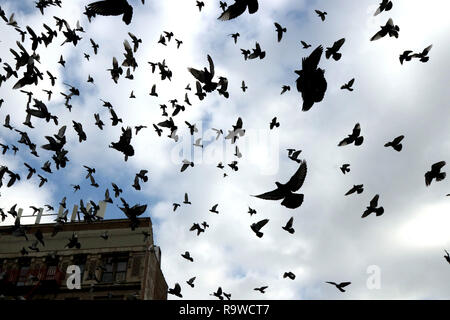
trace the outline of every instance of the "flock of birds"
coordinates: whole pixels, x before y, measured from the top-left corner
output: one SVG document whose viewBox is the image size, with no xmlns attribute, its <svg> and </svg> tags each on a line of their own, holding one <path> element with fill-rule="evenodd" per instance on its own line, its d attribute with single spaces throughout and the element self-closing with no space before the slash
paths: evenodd
<svg viewBox="0 0 450 320">
<path fill-rule="evenodd" d="M 0 16 L 8 26 L 17 32 L 20 40 L 16 42 L 17 48 L 8 49 L 15 60 L 15 67 L 3 61 L 4 74 L 0 74 L 0 87 L 17 79 L 11 87 L 27 96 L 26 117 L 22 124 L 30 129 L 34 128 L 32 121 L 44 121 L 59 126 L 58 115 L 48 109 L 45 102 L 33 97 L 36 93 L 23 89 L 38 84 L 46 74 L 53 88 L 57 80 L 49 70 L 41 71 L 39 67 L 40 57 L 38 50 L 43 44 L 46 48 L 59 36 L 65 37 L 61 45 L 71 42 L 74 47 L 82 41 L 87 41 L 80 36 L 85 32 L 78 20 L 74 28 L 65 19 L 54 16 L 56 30 L 44 23 L 41 33 L 27 26 L 23 28 L 14 20 L 14 12 L 8 17 L 0 7 Z M 323 100 L 327 87 L 325 72 L 319 65 L 324 49 L 320 44 L 302 62 L 301 69 L 293 71 L 297 74 L 296 87 L 302 98 L 302 111 L 307 111 Z M 288 158 L 297 163 L 298 168 L 286 183 L 275 182 L 276 189 L 253 196 L 265 200 L 281 201 L 281 205 L 289 209 L 299 208 L 304 200 L 304 195 L 296 192 L 302 187 L 307 175 L 307 161 L 298 158 L 302 150 L 288 149 Z M 207 54 L 208 67 L 187 69 L 195 82 L 195 95 L 200 101 L 215 91 L 225 99 L 229 98 L 227 77 L 215 75 L 213 58 Z M 130 41 L 124 40 L 124 58 L 121 64 L 116 57 L 112 57 L 112 67 L 107 70 L 115 84 L 123 77 L 132 81 L 138 64 L 134 56 L 143 41 L 129 31 Z M 134 6 L 126 0 L 103 0 L 87 4 L 84 13 L 90 24 L 96 16 L 121 16 L 126 26 L 132 23 Z M 179 128 L 174 119 L 192 103 L 187 94 L 193 90 L 188 83 L 184 97 L 184 104 L 176 99 L 169 100 L 172 110 L 171 114 L 166 104 L 160 104 L 163 120 L 152 125 L 158 137 L 162 137 L 163 131 L 168 130 L 168 138 L 177 141 Z M 62 125 L 53 136 L 46 136 L 47 143 L 40 148 L 51 153 L 56 170 L 66 168 L 69 151 L 65 149 L 67 125 Z M 254 15 L 259 9 L 258 0 L 236 0 L 232 5 L 219 1 L 222 12 L 217 20 L 225 21 L 237 18 L 246 12 Z M 121 205 L 120 210 L 128 217 L 132 231 L 139 226 L 139 218 L 146 210 L 148 205 L 130 204 L 120 195 L 124 191 L 112 181 L 111 185 L 115 199 L 120 198 Z M 123 127 L 117 142 L 111 142 L 110 147 L 123 154 L 125 162 L 136 153 L 132 145 L 133 127 Z M 29 131 L 12 124 L 11 115 L 5 117 L 3 128 L 17 132 L 20 143 L 36 158 L 40 158 L 37 146 L 30 138 Z M 240 116 L 226 135 L 221 129 L 211 128 L 217 133 L 216 140 L 221 136 L 232 144 L 245 135 L 243 121 Z M 21 224 L 15 204 L 6 212 L 0 208 L 2 222 L 9 214 L 16 220 L 11 229 L 14 236 L 23 237 L 28 242 L 27 227 Z M 26 180 L 38 175 L 40 188 L 47 182 L 53 169 L 51 160 L 46 160 L 41 167 L 42 175 L 37 173 L 39 169 L 24 163 L 28 173 Z M 371 37 L 370 42 L 388 36 L 398 38 L 400 28 L 389 18 L 385 25 Z M 337 143 L 339 147 L 353 144 L 358 147 L 364 143 L 360 124 L 356 123 L 351 133 Z M 87 206 L 80 199 L 79 212 L 87 222 L 101 220 L 96 216 L 100 206 L 91 200 Z M 433 180 L 442 181 L 447 174 L 441 170 L 446 165 L 443 160 L 432 165 L 430 171 L 425 173 L 425 183 L 428 187 Z M 400 63 L 414 59 L 426 63 L 432 45 L 417 53 L 407 49 L 399 57 Z M 0 169 L 0 188 L 6 177 L 6 188 L 12 187 L 21 178 L 19 174 L 2 165 Z M 164 60 L 160 62 L 148 62 L 153 74 L 158 70 L 162 81 L 171 79 L 173 74 Z M 339 51 L 345 43 L 345 37 L 334 42 L 333 46 L 325 48 L 325 58 L 339 61 L 342 55 Z M 379 195 L 375 194 L 361 217 L 365 218 L 373 213 L 377 216 L 384 214 L 384 209 L 379 203 Z M 71 100 L 80 95 L 80 89 L 64 82 L 68 92 L 61 92 L 68 112 L 72 110 Z M 45 246 L 43 234 L 38 229 L 31 244 L 23 247 L 20 254 L 27 255 L 29 251 L 39 251 L 39 246 Z M 253 49 L 240 49 L 244 59 L 264 59 L 266 54 L 257 41 Z M 64 214 L 56 219 L 52 237 L 62 230 L 67 220 L 66 197 L 59 203 L 65 209 Z M 111 115 L 111 127 L 123 122 L 110 102 L 100 99 Z M 136 191 L 142 189 L 140 184 L 148 181 L 147 170 L 142 169 L 135 176 L 132 186 Z M 40 0 L 35 2 L 42 15 L 49 6 L 62 6 L 62 0 Z M 261 230 L 270 220 L 264 219 L 251 224 L 250 228 L 260 239 L 264 234 Z M 87 136 L 81 123 L 72 120 L 72 127 L 78 135 L 79 143 L 86 141 Z M 402 149 L 403 134 L 390 141 L 384 147 L 391 147 L 399 153 Z M 194 222 L 190 230 L 200 236 L 210 226 L 204 222 Z M 95 168 L 84 166 L 87 171 L 86 178 L 94 188 L 100 187 L 95 178 Z M 157 44 L 167 46 L 175 34 L 164 30 Z M 82 248 L 77 235 L 73 233 L 64 248 Z M 393 6 L 392 1 L 383 0 L 374 15 L 389 11 Z M 287 29 L 274 21 L 277 42 L 281 41 Z M 210 295 L 222 300 L 231 298 L 231 294 L 224 292 L 220 287 Z M 3 155 L 10 150 L 15 154 L 21 150 L 15 145 L 0 144 Z M 95 126 L 101 131 L 106 125 L 102 120 L 99 113 L 94 113 Z M 173 288 L 169 288 L 168 293 L 182 298 L 180 283 L 176 283 Z M 292 216 L 282 228 L 290 234 L 295 233 Z M 361 183 L 352 187 L 344 196 L 365 191 Z M 337 283 L 326 281 L 343 293 L 350 282 Z M 181 164 L 181 173 L 195 165 L 192 161 L 185 159 Z M 340 86 L 342 90 L 353 91 L 355 78 Z M 198 131 L 196 125 L 184 121 L 192 137 Z M 91 37 L 92 54 L 97 55 L 101 48 Z M 280 126 L 275 116 L 269 124 L 271 130 Z M 180 256 L 191 262 L 195 261 L 187 250 Z M 47 101 L 51 101 L 53 92 L 50 88 L 43 90 L 46 95 Z M 325 22 L 327 12 L 315 10 L 319 18 Z M 350 164 L 343 164 L 340 168 L 343 174 L 350 172 Z M 295 274 L 287 270 L 282 277 L 295 280 Z M 239 169 L 237 160 L 227 165 L 235 172 Z M 140 125 L 134 127 L 134 136 L 148 126 Z M 114 203 L 106 187 L 104 201 Z M 148 95 L 158 97 L 155 83 Z M 263 294 L 269 286 L 265 285 L 254 289 Z M 219 215 L 218 203 L 208 211 Z M 194 143 L 194 147 L 204 148 L 199 137 Z M 185 282 L 193 289 L 196 276 Z M 200 13 L 204 5 L 203 1 L 195 1 Z M 229 34 L 236 44 L 240 33 Z M 283 85 L 281 95 L 290 90 L 290 85 Z M 190 205 L 189 196 L 185 193 L 183 204 Z M 236 145 L 235 155 L 238 159 L 243 156 Z M 71 185 L 74 193 L 81 189 L 81 185 Z M 64 68 L 66 63 L 62 55 L 58 63 Z M 241 89 L 245 93 L 248 85 L 242 80 Z M 89 74 L 86 82 L 94 84 L 94 80 Z M 175 39 L 177 48 L 183 43 L 181 39 Z M 173 211 L 180 207 L 181 203 L 173 203 Z M 109 239 L 107 232 L 99 236 L 105 240 Z M 308 49 L 311 45 L 301 41 L 303 48 Z M 249 207 L 250 216 L 256 214 L 256 210 Z M 29 38 L 28 49 L 24 46 L 27 34 Z M 226 167 L 220 162 L 217 166 L 221 171 Z M 47 211 L 54 211 L 53 206 L 46 205 Z M 33 215 L 40 210 L 32 205 Z M 84 58 L 89 60 L 91 55 L 84 52 Z M 149 234 L 143 231 L 144 241 L 148 238 Z M 447 251 L 445 258 L 450 264 L 450 257 Z M 133 90 L 128 98 L 136 98 Z M 0 108 L 4 101 L 0 98 Z"/>
</svg>

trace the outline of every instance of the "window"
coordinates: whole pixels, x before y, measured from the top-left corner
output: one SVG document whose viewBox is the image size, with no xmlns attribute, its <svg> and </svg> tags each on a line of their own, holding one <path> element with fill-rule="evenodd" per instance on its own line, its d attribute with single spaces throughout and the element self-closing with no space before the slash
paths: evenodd
<svg viewBox="0 0 450 320">
<path fill-rule="evenodd" d="M 24 286 L 27 281 L 31 263 L 31 258 L 20 258 L 18 263 L 19 265 L 19 276 L 16 285 L 19 286 Z"/>
<path fill-rule="evenodd" d="M 104 262 L 102 276 L 102 282 L 106 282 L 108 283 L 125 281 L 126 277 L 127 268 L 128 260 L 128 254 L 124 255 L 108 256 L 104 258 Z"/>
</svg>

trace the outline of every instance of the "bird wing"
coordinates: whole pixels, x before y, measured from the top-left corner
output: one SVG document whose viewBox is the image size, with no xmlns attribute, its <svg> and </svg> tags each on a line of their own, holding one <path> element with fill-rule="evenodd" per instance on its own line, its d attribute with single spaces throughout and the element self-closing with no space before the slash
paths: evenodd
<svg viewBox="0 0 450 320">
<path fill-rule="evenodd" d="M 209 65 L 211 76 L 212 78 L 214 75 L 214 64 L 212 59 L 209 54 L 208 56 L 207 54 L 207 60 L 208 58 Z"/>
<path fill-rule="evenodd" d="M 373 199 L 370 202 L 370 207 L 375 208 L 377 207 L 378 203 L 379 195 L 377 195 L 379 194 L 375 195 Z"/>
<path fill-rule="evenodd" d="M 195 78 L 201 82 L 204 82 L 205 80 L 205 76 L 203 71 L 198 70 L 194 68 L 188 68 L 188 70 Z"/>
<path fill-rule="evenodd" d="M 253 225 L 255 228 L 255 229 L 259 230 L 263 227 L 268 223 L 269 219 L 264 219 L 260 221 L 253 224 Z"/>
<path fill-rule="evenodd" d="M 432 165 L 432 171 L 439 171 L 444 165 L 445 167 L 446 162 L 445 161 L 441 161 L 439 162 L 438 162 Z"/>
<path fill-rule="evenodd" d="M 344 43 L 345 42 L 345 38 L 342 38 L 340 39 L 335 42 L 334 41 L 333 48 L 334 50 L 338 51 Z"/>
<path fill-rule="evenodd" d="M 321 56 L 323 52 L 323 48 L 320 44 L 310 55 L 302 60 L 302 66 L 303 70 L 308 69 L 313 69 L 313 70 L 317 68 L 319 61 L 320 63 Z"/>
<path fill-rule="evenodd" d="M 287 187 L 293 192 L 297 191 L 303 184 L 306 177 L 307 171 L 307 166 L 306 161 L 302 161 L 299 168 L 298 169 L 286 184 Z"/>
<path fill-rule="evenodd" d="M 245 12 L 247 6 L 245 1 L 236 1 L 235 3 L 231 5 L 220 15 L 218 19 L 222 21 L 225 21 L 233 19 L 239 16 Z M 253 14 L 253 12 L 257 12 L 258 4 L 256 0 L 256 11 L 255 9 L 255 5 L 253 2 L 251 7 L 249 5 L 249 13 L 251 8 Z"/>
<path fill-rule="evenodd" d="M 427 55 L 430 50 L 431 50 L 432 46 L 431 44 L 430 46 L 429 46 L 423 50 L 422 54 L 425 55 Z"/>
<path fill-rule="evenodd" d="M 394 145 L 398 144 L 403 140 L 404 136 L 405 135 L 402 135 L 397 137 L 393 140 L 393 144 L 396 144 Z"/>
<path fill-rule="evenodd" d="M 261 199 L 270 200 L 280 200 L 284 198 L 285 197 L 285 193 L 283 192 L 278 188 L 273 190 L 259 195 L 255 195 L 255 197 L 257 197 Z"/>
<path fill-rule="evenodd" d="M 120 15 L 124 13 L 124 9 L 122 5 L 114 5 L 114 1 L 104 0 L 103 1 L 99 1 L 88 4 L 88 9 L 96 14 L 108 16 L 109 15 Z"/>
<path fill-rule="evenodd" d="M 285 226 L 285 228 L 289 229 L 292 228 L 293 222 L 293 217 L 291 217 L 288 221 Z"/>
</svg>

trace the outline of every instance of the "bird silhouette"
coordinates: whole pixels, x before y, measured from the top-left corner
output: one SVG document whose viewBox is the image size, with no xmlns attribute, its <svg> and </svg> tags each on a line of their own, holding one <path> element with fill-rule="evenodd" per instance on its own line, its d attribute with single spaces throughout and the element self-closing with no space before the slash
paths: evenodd
<svg viewBox="0 0 450 320">
<path fill-rule="evenodd" d="M 376 213 L 376 216 L 380 216 L 384 213 L 384 209 L 382 206 L 378 207 L 376 206 L 378 206 L 379 194 L 375 195 L 373 199 L 371 200 L 369 205 L 361 217 L 361 218 L 365 218 L 366 217 L 372 213 Z"/>
<path fill-rule="evenodd" d="M 295 231 L 292 226 L 293 226 L 293 217 L 291 217 L 286 224 L 286 225 L 281 228 L 283 229 L 290 233 L 291 234 L 293 234 Z"/>
<path fill-rule="evenodd" d="M 288 30 L 287 29 L 282 27 L 279 23 L 275 22 L 274 24 L 276 28 L 277 35 L 277 39 L 279 43 L 280 42 L 282 38 L 283 34 L 284 33 Z"/>
<path fill-rule="evenodd" d="M 342 282 L 338 284 L 334 282 L 326 282 L 326 283 L 336 286 L 337 289 L 342 292 L 346 292 L 345 291 L 343 288 L 351 284 L 351 282 Z"/>
<path fill-rule="evenodd" d="M 342 55 L 342 54 L 338 52 L 342 46 L 345 42 L 345 38 L 338 39 L 340 40 L 335 41 L 332 47 L 327 47 L 325 53 L 326 58 L 329 59 L 331 56 L 335 61 L 339 61 L 341 59 Z"/>
<path fill-rule="evenodd" d="M 192 262 L 194 261 L 192 257 L 190 255 L 189 251 L 187 251 L 183 254 L 180 255 L 187 260 L 191 261 Z"/>
<path fill-rule="evenodd" d="M 176 296 L 180 298 L 182 298 L 183 297 L 181 293 L 181 288 L 179 284 L 177 282 L 174 287 L 175 288 L 169 288 L 168 290 L 168 294 L 171 294 Z"/>
<path fill-rule="evenodd" d="M 296 277 L 296 275 L 290 271 L 289 272 L 285 272 L 283 275 L 283 278 L 288 278 L 292 280 L 294 280 Z"/>
<path fill-rule="evenodd" d="M 250 225 L 252 226 L 250 226 L 252 230 L 256 235 L 257 237 L 262 238 L 263 234 L 260 230 L 269 222 L 269 219 L 264 219 L 257 222 Z"/>
<path fill-rule="evenodd" d="M 299 76 L 296 82 L 297 89 L 302 95 L 303 102 L 302 111 L 309 111 L 314 104 L 323 100 L 327 87 L 327 83 L 324 75 L 325 71 L 318 67 L 323 50 L 323 46 L 319 46 L 307 57 L 302 59 L 302 70 L 296 70 L 295 73 Z"/>
<path fill-rule="evenodd" d="M 382 38 L 386 36 L 387 35 L 389 35 L 389 37 L 393 37 L 398 38 L 400 29 L 397 25 L 394 25 L 393 20 L 390 18 L 386 23 L 385 25 L 380 27 L 380 29 L 370 40 L 370 41 L 374 41 Z"/>
<path fill-rule="evenodd" d="M 354 89 L 352 87 L 354 83 L 355 79 L 353 77 L 349 82 L 343 85 L 342 85 L 340 89 L 342 90 L 347 89 L 349 91 L 353 91 Z"/>
<path fill-rule="evenodd" d="M 360 135 L 361 131 L 361 128 L 359 123 L 357 123 L 354 127 L 352 133 L 345 138 L 339 142 L 338 146 L 343 146 L 354 143 L 356 145 L 354 146 L 359 146 L 363 143 L 364 139 L 363 136 Z"/>
<path fill-rule="evenodd" d="M 327 14 L 327 12 L 318 10 L 315 10 L 316 14 L 320 17 L 322 21 L 325 21 L 325 17 Z"/>
<path fill-rule="evenodd" d="M 194 282 L 196 278 L 197 277 L 193 277 L 191 278 L 187 281 L 185 282 L 192 288 L 194 288 L 195 287 Z"/>
<path fill-rule="evenodd" d="M 280 204 L 286 207 L 292 209 L 298 208 L 302 203 L 304 198 L 304 194 L 299 194 L 293 193 L 300 189 L 303 184 L 306 177 L 307 171 L 307 166 L 306 161 L 302 161 L 299 167 L 292 177 L 291 177 L 287 183 L 283 184 L 275 182 L 277 189 L 255 196 L 261 199 L 270 200 L 279 200 L 284 199 Z"/>
<path fill-rule="evenodd" d="M 353 185 L 353 186 L 349 191 L 345 193 L 345 196 L 352 194 L 355 192 L 357 192 L 357 194 L 361 194 L 362 193 L 364 189 L 363 188 L 363 184 L 359 184 L 361 185 Z"/>
<path fill-rule="evenodd" d="M 425 175 L 425 182 L 426 186 L 430 185 L 433 179 L 436 179 L 436 181 L 441 181 L 446 178 L 446 174 L 445 172 L 441 172 L 441 169 L 446 165 L 446 161 L 442 161 L 435 163 L 431 166 L 431 170 L 426 172 Z"/>
<path fill-rule="evenodd" d="M 404 135 L 401 135 L 397 137 L 392 141 L 385 144 L 383 145 L 386 147 L 391 147 L 398 152 L 400 152 L 402 149 L 402 144 L 400 142 L 404 139 Z"/>
</svg>

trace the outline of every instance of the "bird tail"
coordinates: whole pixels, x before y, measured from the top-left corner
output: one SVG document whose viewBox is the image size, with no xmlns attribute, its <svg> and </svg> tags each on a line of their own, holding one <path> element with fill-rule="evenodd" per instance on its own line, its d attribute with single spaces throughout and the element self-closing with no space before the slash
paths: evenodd
<svg viewBox="0 0 450 320">
<path fill-rule="evenodd" d="M 444 179 L 446 177 L 446 173 L 444 172 L 440 173 L 436 176 L 436 181 L 440 181 Z"/>
<path fill-rule="evenodd" d="M 402 144 L 398 144 L 400 145 L 393 146 L 394 150 L 398 151 L 399 153 L 402 149 Z"/>
<path fill-rule="evenodd" d="M 302 204 L 304 197 L 304 195 L 303 194 L 299 194 L 291 193 L 287 195 L 281 203 L 281 205 L 282 205 L 288 208 L 293 209 L 297 208 Z"/>
<path fill-rule="evenodd" d="M 355 144 L 357 146 L 358 146 L 362 144 L 364 139 L 362 136 L 357 138 L 356 137 Z"/>
<path fill-rule="evenodd" d="M 336 61 L 340 60 L 340 59 L 342 55 L 341 53 L 336 53 L 333 55 L 333 59 Z"/>
<path fill-rule="evenodd" d="M 376 212 L 376 216 L 380 216 L 384 213 L 384 209 L 385 208 L 381 207 L 377 209 Z"/>
<path fill-rule="evenodd" d="M 392 145 L 392 144 L 393 143 L 389 142 L 385 144 L 384 147 L 388 147 Z"/>
</svg>

